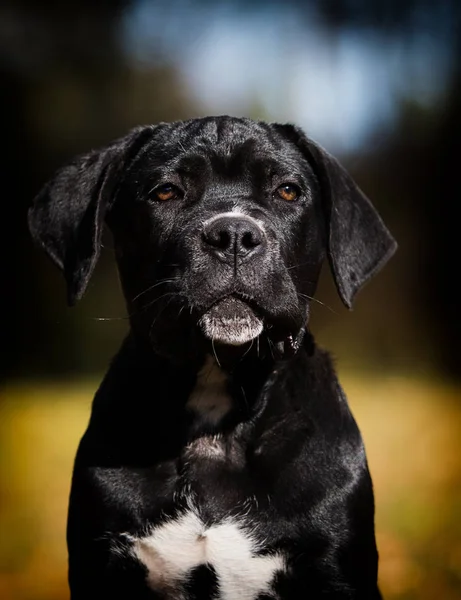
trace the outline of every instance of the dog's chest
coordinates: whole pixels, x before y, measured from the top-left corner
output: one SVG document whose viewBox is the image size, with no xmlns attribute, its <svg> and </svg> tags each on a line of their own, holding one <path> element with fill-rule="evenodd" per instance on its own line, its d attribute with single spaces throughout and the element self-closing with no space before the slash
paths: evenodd
<svg viewBox="0 0 461 600">
<path fill-rule="evenodd" d="M 186 600 L 198 597 L 223 600 L 256 600 L 262 594 L 271 598 L 278 598 L 273 589 L 274 581 L 278 574 L 285 570 L 285 559 L 281 552 L 268 552 L 260 535 L 253 531 L 251 525 L 242 517 L 233 516 L 216 522 L 207 522 L 201 517 L 199 509 L 191 505 L 188 509 L 178 514 L 174 519 L 166 520 L 152 528 L 147 534 L 141 537 L 131 538 L 131 554 L 145 567 L 147 587 L 161 594 L 165 599 Z M 196 577 L 200 570 L 205 571 L 209 576 L 207 587 Z"/>
<path fill-rule="evenodd" d="M 216 433 L 199 436 L 187 445 L 179 461 L 181 468 L 173 500 L 176 505 L 172 515 L 150 526 L 144 535 L 129 536 L 131 555 L 145 567 L 147 585 L 167 599 L 186 600 L 190 597 L 214 598 L 218 600 L 255 600 L 263 594 L 271 598 L 278 598 L 273 589 L 274 578 L 285 568 L 285 558 L 281 553 L 269 551 L 260 519 L 258 501 L 250 492 L 244 446 L 234 435 Z M 227 392 L 227 382 L 225 376 L 211 361 L 207 361 L 198 376 L 196 385 L 189 398 L 187 408 L 196 414 L 197 419 L 215 425 L 232 409 L 232 400 Z M 207 572 L 210 578 L 209 589 L 205 590 L 195 580 L 199 570 Z"/>
<path fill-rule="evenodd" d="M 227 499 L 236 502 L 230 488 L 226 491 L 222 486 L 229 487 L 232 479 L 244 476 L 246 464 L 245 443 L 235 432 L 222 433 L 219 425 L 234 408 L 234 402 L 229 392 L 227 375 L 221 370 L 212 357 L 208 356 L 203 367 L 198 374 L 196 383 L 186 404 L 186 410 L 191 414 L 193 421 L 194 436 L 184 449 L 180 458 L 182 477 L 185 485 L 190 486 L 203 496 L 203 500 L 211 499 L 216 505 L 216 497 L 221 497 L 221 503 L 225 504 Z"/>
</svg>

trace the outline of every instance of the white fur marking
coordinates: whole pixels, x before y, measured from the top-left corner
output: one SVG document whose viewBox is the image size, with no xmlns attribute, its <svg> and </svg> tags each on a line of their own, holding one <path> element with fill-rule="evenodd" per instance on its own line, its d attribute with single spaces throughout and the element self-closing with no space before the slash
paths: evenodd
<svg viewBox="0 0 461 600">
<path fill-rule="evenodd" d="M 187 572 L 205 561 L 205 546 L 201 536 L 203 532 L 203 526 L 200 520 L 193 512 L 189 511 L 176 519 L 154 528 L 150 536 L 134 540 L 133 551 L 137 557 L 148 569 L 147 582 L 154 589 L 175 587 L 183 581 Z"/>
<path fill-rule="evenodd" d="M 219 213 L 211 217 L 204 223 L 204 227 L 208 226 L 216 220 L 224 217 L 231 218 L 243 218 L 249 221 L 257 227 L 264 233 L 265 231 L 264 226 L 262 221 L 258 220 L 247 214 L 242 211 L 239 206 L 234 206 L 231 212 L 227 212 Z"/>
<path fill-rule="evenodd" d="M 133 553 L 148 569 L 147 581 L 152 589 L 176 590 L 177 597 L 181 597 L 183 584 L 192 568 L 208 563 L 214 568 L 218 579 L 221 600 L 253 600 L 261 593 L 270 594 L 273 580 L 276 572 L 285 569 L 285 561 L 280 553 L 269 556 L 254 556 L 260 547 L 255 538 L 236 521 L 229 519 L 219 524 L 207 528 L 192 509 L 176 519 L 154 528 L 148 537 L 133 540 Z"/>
<path fill-rule="evenodd" d="M 210 339 L 223 344 L 237 346 L 245 344 L 259 336 L 263 330 L 263 322 L 255 316 L 251 317 L 221 318 L 214 318 L 207 314 L 201 318 L 200 322 L 204 335 Z"/>
<path fill-rule="evenodd" d="M 187 402 L 186 407 L 196 412 L 214 424 L 218 423 L 230 409 L 232 405 L 232 401 L 227 391 L 227 376 L 218 366 L 213 357 L 207 355 L 205 362 L 198 374 L 196 384 Z"/>
<path fill-rule="evenodd" d="M 262 593 L 270 593 L 273 579 L 276 572 L 284 568 L 284 558 L 279 554 L 271 556 L 253 556 L 258 547 L 256 541 L 235 522 L 229 520 L 223 523 L 210 528 L 206 532 L 206 555 L 208 563 L 212 565 L 216 572 L 220 588 L 220 600 L 252 600 Z"/>
</svg>

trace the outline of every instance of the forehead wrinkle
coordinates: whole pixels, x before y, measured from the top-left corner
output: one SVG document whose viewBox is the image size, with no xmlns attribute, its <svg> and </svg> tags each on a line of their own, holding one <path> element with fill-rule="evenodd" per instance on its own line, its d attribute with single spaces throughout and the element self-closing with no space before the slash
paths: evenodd
<svg viewBox="0 0 461 600">
<path fill-rule="evenodd" d="M 198 153 L 191 153 L 178 157 L 176 168 L 178 172 L 182 175 L 189 176 L 193 176 L 199 174 L 203 171 L 208 171 L 209 166 L 209 162 L 208 158 L 202 154 Z"/>
<path fill-rule="evenodd" d="M 237 179 L 215 179 L 208 187 L 206 195 L 209 200 L 222 200 L 224 199 L 228 202 L 235 202 L 245 200 L 250 200 L 252 196 L 252 192 L 251 188 L 246 181 L 241 178 Z"/>
<path fill-rule="evenodd" d="M 250 136 L 247 140 L 237 143 L 228 143 L 223 147 L 214 148 L 212 154 L 210 154 L 210 161 L 213 172 L 217 175 L 227 179 L 240 178 L 251 179 L 256 171 L 261 171 L 257 167 L 255 159 L 257 156 L 257 140 Z"/>
<path fill-rule="evenodd" d="M 182 177 L 197 179 L 205 176 L 211 184 L 210 177 L 217 183 L 229 183 L 233 185 L 250 186 L 255 190 L 271 183 L 274 177 L 283 176 L 298 180 L 303 174 L 296 161 L 279 160 L 274 156 L 269 158 L 259 153 L 253 152 L 252 144 L 242 148 L 241 144 L 230 156 L 215 150 L 211 153 L 192 153 L 177 157 L 165 163 L 164 167 L 165 171 L 176 172 Z"/>
<path fill-rule="evenodd" d="M 210 168 L 213 175 L 227 180 L 242 178 L 249 182 L 261 184 L 273 175 L 288 176 L 306 176 L 310 179 L 310 165 L 297 149 L 277 138 L 272 131 L 259 127 L 250 131 L 245 123 L 236 123 L 230 119 L 216 121 L 213 117 L 195 122 L 184 123 L 180 128 L 170 131 L 160 130 L 146 145 L 134 160 L 138 165 L 140 160 L 147 169 L 158 169 L 166 173 L 174 171 L 180 176 L 195 176 L 210 175 Z"/>
</svg>

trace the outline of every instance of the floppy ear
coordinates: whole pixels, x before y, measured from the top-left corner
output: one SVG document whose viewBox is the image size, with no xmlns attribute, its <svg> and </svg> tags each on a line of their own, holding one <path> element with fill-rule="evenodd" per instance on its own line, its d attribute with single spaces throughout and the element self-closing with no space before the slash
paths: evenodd
<svg viewBox="0 0 461 600">
<path fill-rule="evenodd" d="M 34 241 L 46 251 L 56 265 L 63 271 L 67 284 L 68 305 L 73 305 L 84 293 L 99 256 L 102 232 L 106 210 L 117 189 L 121 174 L 129 159 L 151 133 L 152 128 L 147 127 L 135 129 L 123 138 L 115 141 L 107 147 L 76 158 L 71 164 L 59 170 L 37 195 L 28 213 L 29 228 Z"/>
<path fill-rule="evenodd" d="M 293 140 L 305 155 L 314 171 L 319 183 L 327 222 L 327 253 L 330 266 L 339 296 L 347 307 L 351 308 L 355 295 L 367 281 L 377 273 L 391 257 L 397 249 L 397 244 L 373 206 L 339 162 L 316 143 L 308 138 L 300 128 L 290 125 L 282 126 L 288 137 Z"/>
</svg>

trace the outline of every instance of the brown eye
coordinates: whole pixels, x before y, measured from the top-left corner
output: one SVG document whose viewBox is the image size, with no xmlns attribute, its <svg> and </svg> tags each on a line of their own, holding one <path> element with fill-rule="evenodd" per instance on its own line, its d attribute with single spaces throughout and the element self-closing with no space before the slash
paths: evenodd
<svg viewBox="0 0 461 600">
<path fill-rule="evenodd" d="M 299 197 L 300 193 L 299 189 L 295 186 L 291 184 L 285 184 L 278 187 L 276 191 L 280 198 L 286 201 L 290 202 L 295 200 Z"/>
<path fill-rule="evenodd" d="M 174 199 L 179 196 L 180 192 L 178 188 L 171 184 L 164 184 L 154 189 L 155 198 L 161 201 L 166 201 Z"/>
</svg>

